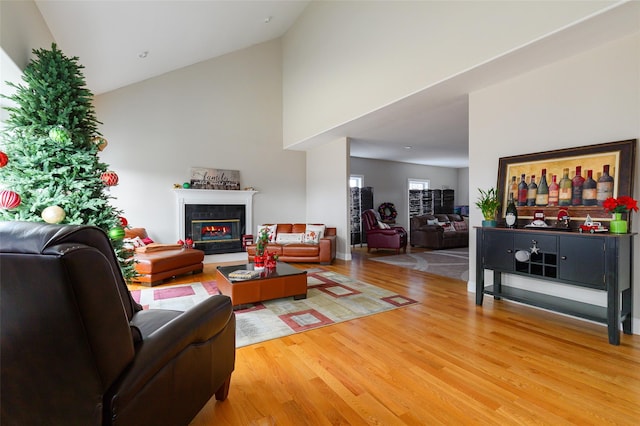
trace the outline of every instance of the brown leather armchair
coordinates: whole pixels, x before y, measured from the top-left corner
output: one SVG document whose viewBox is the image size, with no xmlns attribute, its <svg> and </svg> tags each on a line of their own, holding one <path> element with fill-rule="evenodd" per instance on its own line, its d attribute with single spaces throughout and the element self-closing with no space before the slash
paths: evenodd
<svg viewBox="0 0 640 426">
<path fill-rule="evenodd" d="M 56 225 L 28 222 L 0 222 L 0 288 L 1 368 L 0 424 L 5 425 L 48 424 L 71 425 L 186 425 L 215 393 L 217 401 L 226 399 L 235 362 L 235 320 L 230 299 L 225 296 L 213 296 L 185 312 L 162 310 L 143 310 L 132 298 L 125 284 L 108 237 L 101 229 L 89 226 Z"/>
<path fill-rule="evenodd" d="M 395 249 L 397 254 L 402 249 L 406 254 L 407 238 L 407 232 L 402 226 L 394 226 L 387 229 L 381 228 L 378 222 L 378 217 L 373 209 L 369 209 L 362 212 L 363 223 L 366 234 L 366 238 L 368 253 L 372 248 L 381 249 Z"/>
</svg>

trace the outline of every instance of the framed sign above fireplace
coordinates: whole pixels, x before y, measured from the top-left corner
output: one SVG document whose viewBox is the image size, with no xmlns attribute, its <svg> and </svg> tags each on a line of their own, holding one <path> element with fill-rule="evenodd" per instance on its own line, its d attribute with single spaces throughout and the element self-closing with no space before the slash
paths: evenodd
<svg viewBox="0 0 640 426">
<path fill-rule="evenodd" d="M 230 190 L 240 190 L 240 172 L 236 170 L 215 169 L 209 168 L 192 167 L 190 170 L 190 180 L 191 188 L 196 189 Z"/>
</svg>

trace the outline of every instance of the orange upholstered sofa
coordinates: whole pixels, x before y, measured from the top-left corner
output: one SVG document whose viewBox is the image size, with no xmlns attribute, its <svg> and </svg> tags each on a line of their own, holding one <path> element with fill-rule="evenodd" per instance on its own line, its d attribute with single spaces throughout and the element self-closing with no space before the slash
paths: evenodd
<svg viewBox="0 0 640 426">
<path fill-rule="evenodd" d="M 200 250 L 184 248 L 177 244 L 158 244 L 152 242 L 143 246 L 136 247 L 134 256 L 136 275 L 131 281 L 139 283 L 143 285 L 154 286 L 161 283 L 166 279 L 188 273 L 201 273 L 203 269 L 204 252 Z M 149 242 L 147 233 L 145 228 L 131 228 L 125 230 L 125 240 L 134 240 L 138 239 Z"/>
<path fill-rule="evenodd" d="M 307 231 L 307 224 L 303 223 L 289 224 L 279 223 L 260 226 L 270 227 L 270 242 L 267 244 L 266 251 L 278 255 L 278 260 L 285 262 L 294 262 L 331 264 L 336 256 L 336 227 L 324 227 L 323 236 L 314 243 L 305 241 L 304 236 L 302 241 L 295 241 L 294 236 L 302 234 L 308 236 Z M 255 242 L 258 235 L 254 235 L 254 244 L 248 244 L 246 247 L 250 260 L 255 254 Z M 310 224 L 310 227 L 321 227 L 324 225 Z"/>
</svg>

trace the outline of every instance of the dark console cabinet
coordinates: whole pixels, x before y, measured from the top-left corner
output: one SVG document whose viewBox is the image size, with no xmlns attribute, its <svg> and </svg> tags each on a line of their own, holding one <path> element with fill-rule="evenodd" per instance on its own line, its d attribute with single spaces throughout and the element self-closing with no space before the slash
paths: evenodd
<svg viewBox="0 0 640 426">
<path fill-rule="evenodd" d="M 476 228 L 477 235 L 476 266 L 476 305 L 482 305 L 484 294 L 492 295 L 496 299 L 507 299 L 607 324 L 609 343 L 618 345 L 620 341 L 619 329 L 621 322 L 624 333 L 631 334 L 633 253 L 633 234 L 584 234 L 554 231 L 496 228 Z M 597 290 L 606 293 L 607 306 L 605 307 L 503 285 L 502 273 L 531 277 L 571 286 L 575 286 Z M 492 270 L 494 274 L 493 285 L 485 287 L 484 280 L 485 270 Z"/>
</svg>

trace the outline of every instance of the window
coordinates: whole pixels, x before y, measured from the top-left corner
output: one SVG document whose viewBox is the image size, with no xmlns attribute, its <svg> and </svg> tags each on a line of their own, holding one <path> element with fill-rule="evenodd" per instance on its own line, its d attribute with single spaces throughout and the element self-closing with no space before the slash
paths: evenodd
<svg viewBox="0 0 640 426">
<path fill-rule="evenodd" d="M 433 204 L 431 195 L 429 190 L 430 182 L 429 180 L 419 179 L 408 179 L 408 218 L 423 214 L 433 214 Z"/>
<path fill-rule="evenodd" d="M 351 187 L 355 187 L 362 188 L 363 186 L 364 176 L 362 175 L 352 175 L 350 176 L 349 185 Z"/>
<path fill-rule="evenodd" d="M 429 189 L 429 185 L 430 181 L 428 180 L 413 179 L 409 179 L 408 182 L 408 189 L 411 190 L 425 190 Z"/>
</svg>

